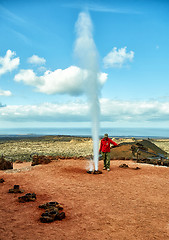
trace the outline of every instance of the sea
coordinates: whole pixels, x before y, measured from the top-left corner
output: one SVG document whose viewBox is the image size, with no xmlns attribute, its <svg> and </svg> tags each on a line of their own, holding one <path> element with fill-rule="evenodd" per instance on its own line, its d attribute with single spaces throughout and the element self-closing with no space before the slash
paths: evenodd
<svg viewBox="0 0 169 240">
<path fill-rule="evenodd" d="M 67 136 L 92 137 L 92 133 L 91 128 L 0 128 L 0 137 L 6 137 L 4 136 L 13 137 L 17 136 L 28 137 L 32 137 L 50 135 L 55 135 L 59 136 L 60 135 Z M 101 128 L 100 131 L 100 137 L 101 137 L 105 134 L 103 133 L 108 133 L 110 137 L 119 137 L 128 138 L 132 137 L 139 138 L 169 138 L 169 128 Z"/>
</svg>

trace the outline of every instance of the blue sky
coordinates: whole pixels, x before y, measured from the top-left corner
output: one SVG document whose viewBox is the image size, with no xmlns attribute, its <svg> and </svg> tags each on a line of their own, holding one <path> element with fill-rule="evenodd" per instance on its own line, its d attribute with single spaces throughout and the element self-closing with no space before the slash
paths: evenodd
<svg viewBox="0 0 169 240">
<path fill-rule="evenodd" d="M 84 79 L 84 71 L 80 68 L 79 63 L 74 51 L 77 34 L 75 26 L 80 12 L 88 11 L 93 27 L 92 35 L 97 49 L 99 68 L 98 73 L 101 85 L 101 90 L 99 95 L 100 103 L 100 118 L 101 126 L 114 127 L 169 127 L 169 121 L 169 2 L 162 0 L 146 1 L 142 0 L 116 1 L 112 0 L 98 1 L 63 1 L 14 0 L 0 0 L 0 124 L 0 128 L 17 127 L 78 127 L 90 126 L 89 105 L 85 91 L 86 83 Z"/>
</svg>

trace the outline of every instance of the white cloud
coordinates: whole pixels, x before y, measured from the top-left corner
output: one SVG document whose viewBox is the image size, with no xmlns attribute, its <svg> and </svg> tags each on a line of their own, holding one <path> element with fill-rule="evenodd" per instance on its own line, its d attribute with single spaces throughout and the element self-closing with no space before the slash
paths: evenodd
<svg viewBox="0 0 169 240">
<path fill-rule="evenodd" d="M 169 102 L 149 101 L 140 101 L 136 102 L 130 101 L 116 101 L 108 99 L 101 99 L 101 112 L 102 118 L 106 121 L 127 120 L 132 122 L 149 121 L 153 121 L 151 122 L 158 121 L 168 121 L 169 117 Z"/>
<path fill-rule="evenodd" d="M 33 57 L 28 58 L 28 63 L 34 64 L 37 65 L 42 65 L 46 63 L 45 57 L 44 59 L 42 56 L 42 58 L 36 55 L 31 56 Z"/>
<path fill-rule="evenodd" d="M 50 94 L 57 94 L 55 93 L 63 94 L 67 94 L 75 96 L 82 94 L 86 91 L 87 87 L 87 80 L 88 74 L 87 70 L 80 69 L 80 68 L 75 66 L 71 66 L 63 70 L 62 69 L 58 69 L 52 72 L 53 71 L 46 71 L 43 76 L 37 76 L 31 69 L 25 70 L 20 70 L 20 72 L 19 73 L 15 75 L 14 80 L 20 82 L 18 81 L 23 81 L 25 84 L 30 85 L 36 87 L 36 90 L 43 93 Z M 99 73 L 98 76 L 100 83 L 100 85 L 103 85 L 107 79 L 107 74 L 105 73 Z"/>
<path fill-rule="evenodd" d="M 18 105 L 4 106 L 0 108 L 0 117 L 1 121 L 30 122 L 90 122 L 89 107 L 87 103 L 80 101 L 75 102 L 59 103 L 54 104 L 50 103 L 46 103 L 39 105 Z M 169 122 L 169 102 L 147 101 L 140 101 L 136 102 L 128 101 L 118 101 L 107 99 L 100 99 L 101 111 L 101 116 L 99 120 L 107 122 L 128 122 L 132 125 L 134 122 L 139 124 L 139 125 L 143 122 L 155 123 L 158 122 Z"/>
<path fill-rule="evenodd" d="M 107 80 L 108 74 L 106 73 L 100 73 L 98 77 L 99 77 L 99 82 L 100 80 L 101 85 L 105 85 L 104 84 Z"/>
<path fill-rule="evenodd" d="M 41 66 L 39 67 L 38 67 L 37 71 L 41 72 L 41 73 L 46 71 L 47 70 L 46 67 L 42 66 Z"/>
<path fill-rule="evenodd" d="M 23 81 L 25 84 L 34 86 L 38 86 L 38 84 L 40 81 L 40 80 L 36 75 L 32 69 L 25 69 L 27 70 L 21 69 L 18 74 L 15 75 L 14 80 L 18 82 Z"/>
<path fill-rule="evenodd" d="M 19 105 L 13 105 L 0 108 L 0 118 L 1 120 L 12 121 L 23 121 L 27 122 L 31 121 L 31 122 L 35 121 L 40 122 L 46 122 L 61 121 L 65 122 L 72 121 L 81 121 L 83 120 L 90 121 L 88 115 L 88 107 L 86 103 L 82 103 L 70 102 L 69 103 L 57 104 L 46 103 L 39 105 L 25 105 L 27 106 Z"/>
<path fill-rule="evenodd" d="M 13 94 L 8 90 L 4 91 L 6 90 L 1 90 L 0 88 L 0 96 L 11 96 Z"/>
<path fill-rule="evenodd" d="M 121 67 L 128 61 L 132 61 L 134 57 L 134 52 L 132 51 L 131 50 L 128 54 L 126 50 L 128 48 L 126 47 L 120 49 L 116 49 L 118 48 L 114 47 L 111 52 L 106 55 L 108 56 L 105 56 L 103 60 L 104 66 L 106 68 L 116 68 Z"/>
<path fill-rule="evenodd" d="M 20 62 L 20 61 L 19 57 L 16 58 L 12 58 L 16 55 L 15 52 L 10 51 L 12 50 L 7 50 L 6 55 L 4 57 L 0 57 L 0 76 L 17 68 Z"/>
</svg>

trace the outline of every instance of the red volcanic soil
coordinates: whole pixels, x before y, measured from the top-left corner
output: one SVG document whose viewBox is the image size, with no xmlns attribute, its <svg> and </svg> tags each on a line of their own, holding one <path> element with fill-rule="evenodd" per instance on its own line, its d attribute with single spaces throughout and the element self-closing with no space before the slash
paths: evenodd
<svg viewBox="0 0 169 240">
<path fill-rule="evenodd" d="M 57 240 L 97 240 L 150 240 L 154 239 L 159 240 L 169 240 L 169 168 L 135 163 L 131 161 L 111 161 L 111 172 L 103 171 L 103 174 L 94 175 L 86 173 L 86 169 L 87 161 L 83 160 L 66 160 L 54 161 L 46 165 L 39 165 L 27 170 L 23 168 L 31 163 L 14 164 L 14 168 L 21 168 L 22 171 L 13 173 L 0 171 L 0 178 L 4 178 L 5 182 L 0 184 L 0 239 L 3 240 Z M 49 201 L 56 201 L 62 204 L 67 217 L 61 221 L 55 221 L 51 223 L 41 223 L 39 219 L 44 210 L 37 207 L 41 204 Z M 37 193 L 37 198 L 35 202 L 30 202 L 22 203 L 18 202 L 18 197 L 33 192 Z M 12 193 L 8 193 L 8 190 L 17 184 L 26 192 L 17 194 Z M 125 169 L 118 166 L 125 163 L 130 167 Z M 102 160 L 99 164 L 99 171 L 103 166 Z M 142 169 L 137 170 L 133 169 L 138 166 Z"/>
</svg>

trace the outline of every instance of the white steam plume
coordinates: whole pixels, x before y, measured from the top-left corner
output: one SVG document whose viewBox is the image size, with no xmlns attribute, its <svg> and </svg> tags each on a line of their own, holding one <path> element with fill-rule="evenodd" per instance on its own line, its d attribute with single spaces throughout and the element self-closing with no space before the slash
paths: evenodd
<svg viewBox="0 0 169 240">
<path fill-rule="evenodd" d="M 88 97 L 89 103 L 92 122 L 92 129 L 93 147 L 94 159 L 95 169 L 97 172 L 98 168 L 98 164 L 99 130 L 99 121 L 100 111 L 99 98 L 98 98 L 100 91 L 100 85 L 98 79 L 99 68 L 98 63 L 98 55 L 96 47 L 94 42 L 92 33 L 93 29 L 92 23 L 89 14 L 86 12 L 81 12 L 79 15 L 76 25 L 77 37 L 75 45 L 75 53 L 79 59 L 82 68 L 87 70 L 88 74 L 87 78 L 87 82 L 85 90 Z"/>
</svg>

